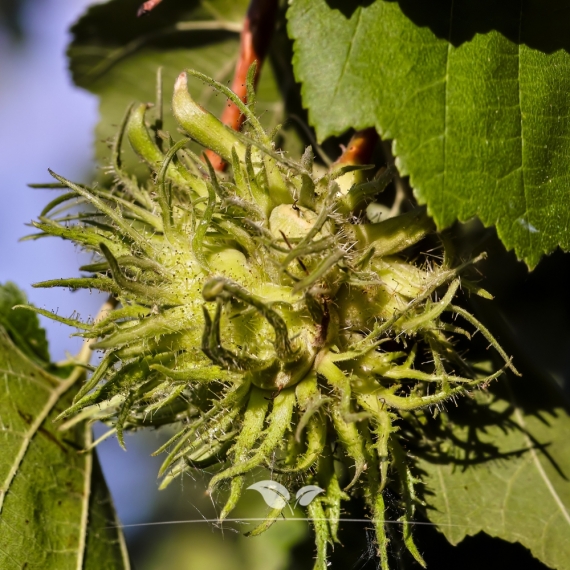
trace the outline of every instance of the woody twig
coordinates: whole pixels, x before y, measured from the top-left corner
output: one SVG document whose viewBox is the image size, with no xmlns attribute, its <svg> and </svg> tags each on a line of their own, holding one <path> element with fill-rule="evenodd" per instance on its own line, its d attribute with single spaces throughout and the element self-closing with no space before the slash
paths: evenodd
<svg viewBox="0 0 570 570">
<path fill-rule="evenodd" d="M 149 0 L 145 2 L 144 2 L 139 8 L 137 12 L 137 17 L 140 17 L 147 14 L 159 5 L 162 1 L 163 0 Z"/>
<path fill-rule="evenodd" d="M 254 79 L 254 88 L 257 84 L 261 67 L 268 50 L 274 27 L 278 4 L 278 0 L 251 0 L 245 19 L 241 35 L 240 52 L 233 79 L 232 89 L 244 103 L 247 103 L 247 88 L 246 81 L 248 70 L 253 62 L 257 63 Z M 245 118 L 240 112 L 236 105 L 228 101 L 221 118 L 223 123 L 234 130 L 239 131 Z M 206 153 L 210 161 L 216 170 L 223 171 L 226 165 L 222 159 L 209 149 Z"/>
<path fill-rule="evenodd" d="M 369 163 L 379 138 L 375 128 L 368 128 L 356 132 L 351 138 L 348 145 L 335 163 L 335 165 L 360 165 Z"/>
</svg>

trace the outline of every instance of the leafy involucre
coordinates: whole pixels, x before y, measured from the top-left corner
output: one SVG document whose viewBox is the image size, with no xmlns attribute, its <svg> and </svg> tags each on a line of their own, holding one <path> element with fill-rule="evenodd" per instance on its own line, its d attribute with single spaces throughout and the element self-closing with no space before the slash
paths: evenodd
<svg viewBox="0 0 570 570">
<path fill-rule="evenodd" d="M 409 175 L 419 201 L 427 205 L 439 228 L 476 215 L 487 225 L 495 224 L 503 243 L 533 267 L 542 255 L 558 247 L 570 249 L 568 190 L 570 186 L 567 164 L 570 155 L 569 136 L 570 59 L 567 48 L 568 4 L 558 0 L 547 3 L 510 1 L 496 2 L 476 0 L 415 0 L 362 2 L 313 0 L 294 0 L 289 11 L 289 33 L 295 41 L 294 67 L 297 79 L 302 82 L 303 100 L 320 140 L 351 128 L 375 126 L 383 138 L 394 139 L 394 150 L 401 172 Z"/>
<path fill-rule="evenodd" d="M 481 531 L 512 542 L 519 542 L 531 550 L 533 555 L 551 568 L 562 569 L 570 568 L 570 458 L 568 443 L 570 428 L 570 414 L 561 406 L 559 394 L 550 398 L 545 384 L 541 384 L 541 392 L 537 394 L 535 381 L 533 394 L 523 394 L 526 404 L 531 404 L 535 409 L 526 411 L 510 390 L 503 399 L 478 398 L 478 420 L 487 419 L 477 430 L 473 424 L 451 426 L 456 444 L 447 451 L 451 461 L 439 463 L 423 457 L 417 466 L 424 472 L 430 508 L 428 514 L 452 544 L 457 544 L 467 535 L 474 535 Z M 480 462 L 476 460 L 475 449 L 495 449 L 490 456 Z M 521 389 L 517 382 L 512 382 L 512 389 L 520 398 Z"/>
<path fill-rule="evenodd" d="M 399 511 L 404 545 L 421 565 L 426 565 L 413 542 L 410 527 L 416 504 L 415 485 L 394 423 L 493 381 L 503 370 L 483 377 L 472 370 L 455 350 L 454 342 L 471 334 L 450 320 L 454 314 L 483 334 L 515 372 L 508 357 L 486 329 L 469 312 L 452 303 L 460 287 L 460 275 L 483 256 L 456 266 L 446 252 L 442 263 L 408 261 L 402 253 L 434 230 L 422 207 L 375 223 L 355 214 L 389 183 L 393 169 L 383 170 L 369 183 L 357 177 L 345 192 L 335 180 L 356 174 L 353 165 L 336 165 L 326 174 L 318 173 L 309 148 L 298 162 L 277 152 L 253 112 L 240 102 L 249 130 L 246 136 L 233 132 L 195 102 L 188 89 L 188 76 L 199 77 L 235 102 L 239 100 L 226 87 L 195 71 L 181 72 L 175 84 L 172 108 L 175 119 L 192 140 L 217 152 L 231 167 L 231 174 L 217 175 L 209 162 L 174 158 L 191 140 L 183 138 L 161 152 L 145 124 L 146 104 L 132 107 L 115 139 L 114 186 L 85 187 L 52 173 L 68 189 L 94 206 L 71 220 L 45 216 L 34 224 L 41 232 L 73 240 L 95 254 L 92 264 L 83 268 L 91 277 L 49 280 L 35 285 L 46 287 L 100 288 L 116 293 L 121 306 L 98 323 L 76 323 L 85 338 L 99 339 L 94 346 L 106 354 L 62 418 L 82 411 L 113 426 L 122 445 L 125 430 L 175 423 L 178 432 L 157 452 L 170 451 L 159 472 L 163 487 L 184 474 L 220 465 L 209 481 L 209 492 L 226 483 L 231 488 L 219 519 L 225 519 L 240 500 L 248 473 L 268 464 L 275 480 L 254 485 L 273 509 L 251 535 L 260 534 L 281 515 L 294 480 L 324 493 L 299 499 L 314 523 L 317 551 L 315 570 L 327 569 L 327 543 L 336 543 L 341 504 L 353 487 L 363 495 L 374 522 L 382 570 L 389 569 L 383 489 L 393 480 L 401 495 L 390 511 Z M 155 174 L 143 185 L 132 179 L 118 158 L 124 137 Z M 346 480 L 339 479 L 332 451 L 333 440 L 345 450 Z"/>
<path fill-rule="evenodd" d="M 8 570 L 25 568 L 92 569 L 100 568 L 119 570 L 130 568 L 109 494 L 95 456 L 90 453 L 78 454 L 90 441 L 90 430 L 83 421 L 67 432 L 60 432 L 52 420 L 71 403 L 72 384 L 49 375 L 29 360 L 11 341 L 4 329 L 0 328 L 0 463 L 0 568 Z"/>
</svg>

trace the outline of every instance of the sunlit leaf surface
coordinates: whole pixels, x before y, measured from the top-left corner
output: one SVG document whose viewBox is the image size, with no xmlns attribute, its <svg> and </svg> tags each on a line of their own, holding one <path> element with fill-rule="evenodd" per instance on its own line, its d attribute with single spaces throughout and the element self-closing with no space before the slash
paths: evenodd
<svg viewBox="0 0 570 570">
<path fill-rule="evenodd" d="M 487 225 L 495 224 L 502 242 L 533 267 L 542 255 L 557 248 L 570 249 L 570 175 L 567 167 L 570 157 L 570 56 L 568 52 L 570 33 L 570 5 L 562 0 L 520 2 L 516 0 L 402 0 L 398 1 L 294 0 L 288 12 L 290 36 L 295 40 L 294 72 L 302 85 L 303 102 L 320 139 L 354 128 L 375 126 L 382 137 L 394 140 L 393 147 L 401 173 L 409 175 L 419 201 L 425 203 L 440 228 L 476 215 Z"/>
<path fill-rule="evenodd" d="M 34 363 L 15 346 L 4 329 L 0 327 L 0 566 L 3 570 L 40 569 L 97 569 L 124 570 L 129 568 L 128 558 L 109 493 L 95 455 L 91 453 L 78 453 L 92 441 L 90 429 L 83 421 L 63 433 L 52 420 L 70 404 L 74 389 L 73 383 L 50 375 Z M 35 319 L 36 323 L 31 329 L 38 331 L 37 316 L 29 312 L 19 311 L 26 314 L 26 319 Z M 13 294 L 4 287 L 0 292 Z M 10 308 L 4 307 L 3 318 Z"/>
</svg>

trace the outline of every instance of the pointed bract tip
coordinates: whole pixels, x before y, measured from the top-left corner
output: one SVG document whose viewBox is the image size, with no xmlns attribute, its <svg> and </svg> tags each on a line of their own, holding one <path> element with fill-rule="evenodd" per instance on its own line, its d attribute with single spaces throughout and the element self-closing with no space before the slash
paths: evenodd
<svg viewBox="0 0 570 570">
<path fill-rule="evenodd" d="M 186 90 L 187 88 L 188 81 L 187 80 L 187 73 L 184 71 L 179 74 L 179 75 L 176 80 L 174 88 L 175 92 L 182 89 Z"/>
</svg>

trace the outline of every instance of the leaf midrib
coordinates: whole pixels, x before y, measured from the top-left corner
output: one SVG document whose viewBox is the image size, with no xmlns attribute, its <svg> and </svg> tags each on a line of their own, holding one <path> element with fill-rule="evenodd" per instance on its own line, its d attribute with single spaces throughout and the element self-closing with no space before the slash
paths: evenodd
<svg viewBox="0 0 570 570">
<path fill-rule="evenodd" d="M 50 396 L 42 409 L 31 424 L 28 430 L 24 434 L 22 442 L 19 450 L 15 457 L 11 468 L 7 475 L 5 480 L 0 488 L 0 515 L 2 512 L 3 504 L 21 464 L 29 448 L 31 442 L 38 431 L 63 394 L 77 381 L 74 377 L 66 381 L 62 382 L 56 389 L 52 390 Z M 39 368 L 38 372 L 44 373 Z"/>
<path fill-rule="evenodd" d="M 515 416 L 523 430 L 525 442 L 527 443 L 534 465 L 540 475 L 563 517 L 570 527 L 570 515 L 563 502 L 545 471 L 536 452 L 536 447 L 533 443 L 528 434 L 528 430 L 526 422 L 519 408 L 513 398 L 510 398 L 515 408 Z"/>
</svg>

